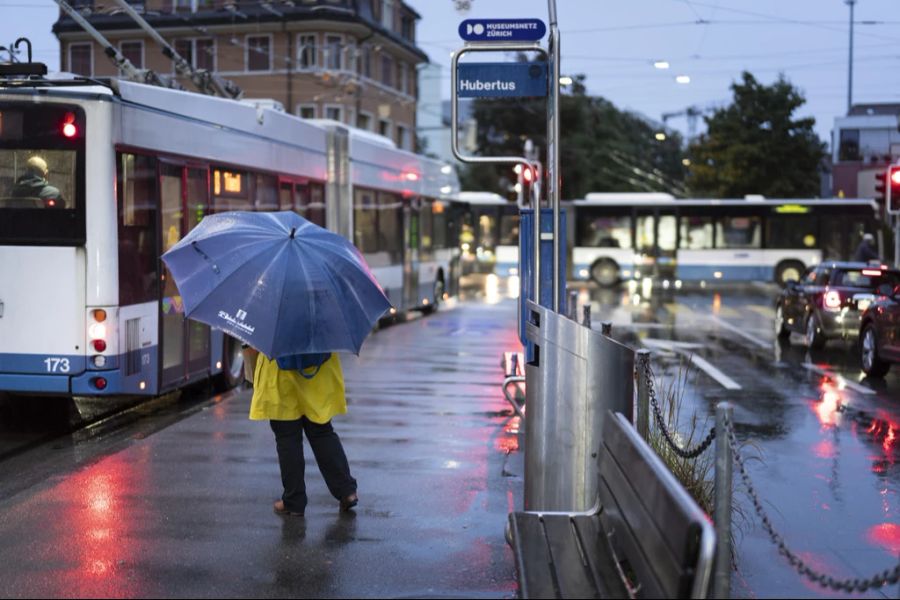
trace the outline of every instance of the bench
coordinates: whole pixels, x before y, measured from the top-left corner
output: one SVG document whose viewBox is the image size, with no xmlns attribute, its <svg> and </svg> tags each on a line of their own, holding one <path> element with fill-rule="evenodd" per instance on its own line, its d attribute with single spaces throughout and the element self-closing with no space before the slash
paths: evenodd
<svg viewBox="0 0 900 600">
<path fill-rule="evenodd" d="M 521 598 L 705 598 L 708 592 L 715 546 L 713 527 L 706 515 L 622 414 L 608 413 L 603 423 L 602 445 L 598 454 L 598 508 L 587 513 L 515 512 L 510 515 L 510 527 Z"/>
</svg>

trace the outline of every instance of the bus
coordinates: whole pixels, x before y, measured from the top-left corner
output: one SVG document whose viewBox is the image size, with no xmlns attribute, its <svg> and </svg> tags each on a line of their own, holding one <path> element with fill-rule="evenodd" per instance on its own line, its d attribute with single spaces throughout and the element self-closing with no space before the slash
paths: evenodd
<svg viewBox="0 0 900 600">
<path fill-rule="evenodd" d="M 99 81 L 62 75 L 57 78 L 0 79 L 0 296 L 0 391 L 64 396 L 155 395 L 210 377 L 223 389 L 236 385 L 243 375 L 239 342 L 203 324 L 185 318 L 180 294 L 159 258 L 207 214 L 231 210 L 291 210 L 350 239 L 362 250 L 396 310 L 432 310 L 452 289 L 459 270 L 458 217 L 453 198 L 460 186 L 451 167 L 395 148 L 391 143 L 334 123 L 309 122 L 248 100 L 241 102 L 119 80 Z"/>
<path fill-rule="evenodd" d="M 850 259 L 864 232 L 881 232 L 878 204 L 870 199 L 772 199 L 751 196 L 745 199 L 677 199 L 667 194 L 624 194 L 592 193 L 568 204 L 572 245 L 572 279 L 591 280 L 602 286 L 611 286 L 622 280 L 656 277 L 676 281 L 762 281 L 783 284 L 790 279 L 797 280 L 806 268 L 824 259 L 845 260 Z"/>
<path fill-rule="evenodd" d="M 460 235 L 461 257 L 464 274 L 475 273 L 493 273 L 502 277 L 518 275 L 519 206 L 494 192 L 463 191 L 456 194 L 456 199 L 466 207 L 466 214 Z"/>
</svg>

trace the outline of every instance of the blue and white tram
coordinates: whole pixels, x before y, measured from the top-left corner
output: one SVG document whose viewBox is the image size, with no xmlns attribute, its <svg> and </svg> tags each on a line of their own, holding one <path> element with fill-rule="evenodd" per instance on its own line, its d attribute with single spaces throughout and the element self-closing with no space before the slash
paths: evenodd
<svg viewBox="0 0 900 600">
<path fill-rule="evenodd" d="M 159 257 L 209 213 L 230 210 L 293 210 L 356 241 L 374 243 L 362 249 L 370 256 L 386 254 L 373 264 L 396 309 L 432 308 L 452 284 L 452 242 L 424 244 L 423 228 L 450 227 L 438 217 L 458 187 L 454 173 L 427 159 L 381 146 L 344 128 L 307 121 L 253 104 L 119 81 L 104 85 L 76 79 L 0 86 L 0 391 L 66 395 L 158 394 L 211 376 L 224 388 L 240 382 L 242 365 L 240 347 L 233 339 L 185 317 L 181 298 Z M 375 239 L 365 227 L 371 201 L 375 210 Z M 357 210 L 354 199 L 370 194 Z"/>
<path fill-rule="evenodd" d="M 518 205 L 493 192 L 463 191 L 455 197 L 466 206 L 466 214 L 460 235 L 463 269 L 463 273 L 493 273 L 502 277 L 518 275 L 519 261 L 519 229 L 520 211 Z"/>
</svg>

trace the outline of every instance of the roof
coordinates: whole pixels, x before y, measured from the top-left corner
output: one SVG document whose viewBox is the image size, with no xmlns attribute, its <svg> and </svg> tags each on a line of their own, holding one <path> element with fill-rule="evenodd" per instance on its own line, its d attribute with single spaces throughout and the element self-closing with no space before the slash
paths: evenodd
<svg viewBox="0 0 900 600">
<path fill-rule="evenodd" d="M 509 201 L 505 198 L 497 193 L 480 191 L 461 191 L 456 195 L 456 199 L 460 201 L 472 204 L 491 205 L 515 205 L 515 203 Z"/>
<path fill-rule="evenodd" d="M 883 115 L 895 116 L 900 115 L 900 104 L 896 103 L 873 103 L 869 104 L 854 104 L 848 113 L 848 116 L 860 116 Z"/>
</svg>

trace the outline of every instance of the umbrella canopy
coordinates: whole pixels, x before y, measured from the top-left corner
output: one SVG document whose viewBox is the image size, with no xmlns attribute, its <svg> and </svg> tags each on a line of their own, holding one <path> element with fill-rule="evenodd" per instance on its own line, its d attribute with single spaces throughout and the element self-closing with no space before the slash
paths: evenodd
<svg viewBox="0 0 900 600">
<path fill-rule="evenodd" d="M 312 223 L 292 212 L 228 212 L 207 216 L 185 237 L 162 256 L 182 296 L 186 316 L 224 331 L 272 358 L 298 354 L 346 351 L 357 353 L 376 322 L 391 306 L 358 250 L 344 238 Z"/>
</svg>

